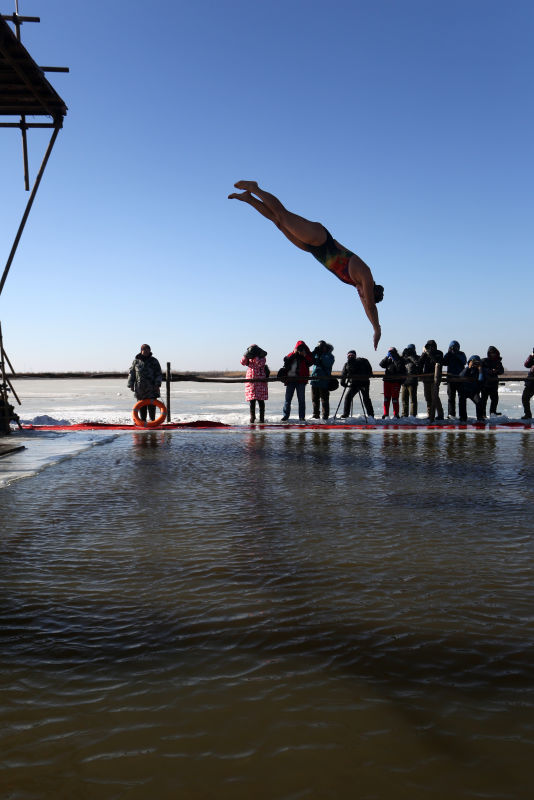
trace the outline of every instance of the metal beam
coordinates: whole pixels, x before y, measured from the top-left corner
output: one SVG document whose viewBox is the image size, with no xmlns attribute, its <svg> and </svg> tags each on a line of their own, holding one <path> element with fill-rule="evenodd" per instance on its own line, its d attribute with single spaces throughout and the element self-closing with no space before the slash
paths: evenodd
<svg viewBox="0 0 534 800">
<path fill-rule="evenodd" d="M 16 251 L 32 206 L 45 169 L 52 150 L 60 130 L 61 126 L 57 125 L 54 129 L 52 136 L 49 143 L 38 174 L 29 198 L 10 253 L 0 283 L 0 296 L 3 289 Z"/>
</svg>

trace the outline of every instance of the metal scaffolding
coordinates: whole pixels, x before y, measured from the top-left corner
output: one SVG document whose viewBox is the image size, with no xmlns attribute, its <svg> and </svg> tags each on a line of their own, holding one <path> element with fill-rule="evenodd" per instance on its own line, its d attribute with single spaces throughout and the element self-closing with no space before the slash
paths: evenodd
<svg viewBox="0 0 534 800">
<path fill-rule="evenodd" d="M 45 77 L 45 72 L 68 72 L 68 68 L 38 66 L 21 42 L 21 26 L 25 23 L 40 22 L 40 18 L 20 15 L 18 0 L 15 0 L 15 12 L 10 15 L 0 14 L 0 116 L 14 119 L 0 122 L 0 128 L 18 128 L 21 133 L 25 190 L 30 194 L 4 268 L 0 281 L 0 296 L 2 292 L 46 166 L 67 112 L 67 106 Z M 28 131 L 35 128 L 51 130 L 51 137 L 31 190 L 28 160 Z M 10 364 L 1 341 L 0 342 L 0 402 L 6 410 L 4 414 L 0 414 L 0 432 L 10 425 L 1 419 L 6 418 L 8 406 L 8 391 L 14 391 L 6 375 L 6 361 Z M 49 118 L 34 122 L 27 122 L 27 116 Z"/>
</svg>

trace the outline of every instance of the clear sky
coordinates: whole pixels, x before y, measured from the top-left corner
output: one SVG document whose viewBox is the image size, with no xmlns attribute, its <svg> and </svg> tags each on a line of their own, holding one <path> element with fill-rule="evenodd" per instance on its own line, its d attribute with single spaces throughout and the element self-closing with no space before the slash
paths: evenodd
<svg viewBox="0 0 534 800">
<path fill-rule="evenodd" d="M 21 14 L 41 16 L 41 24 L 24 24 L 21 39 L 38 64 L 70 67 L 70 74 L 46 75 L 70 108 L 44 177 L 0 301 L 0 314 L 7 353 L 17 370 L 126 370 L 142 342 L 149 342 L 156 357 L 178 370 L 238 369 L 243 350 L 254 341 L 267 350 L 270 368 L 276 370 L 298 339 L 332 342 L 338 369 L 352 347 L 376 367 L 390 346 L 422 345 L 431 337 L 444 349 L 457 338 L 468 355 L 498 346 L 506 368 L 519 369 L 533 346 L 533 147 L 534 3 L 530 0 L 229 0 L 92 1 L 20 0 Z M 335 237 L 369 263 L 376 281 L 385 286 L 385 300 L 378 306 L 383 334 L 377 353 L 372 350 L 372 331 L 355 290 L 339 281 L 308 254 L 293 247 L 274 226 L 242 203 L 226 200 L 235 180 L 248 177 L 279 196 L 289 209 L 323 223 Z M 0 264 L 2 271 L 26 202 L 19 131 L 0 128 L 1 209 Z M 33 181 L 44 151 L 45 137 L 30 133 L 30 163 Z M 13 13 L 14 0 L 0 0 L 1 12 Z"/>
</svg>

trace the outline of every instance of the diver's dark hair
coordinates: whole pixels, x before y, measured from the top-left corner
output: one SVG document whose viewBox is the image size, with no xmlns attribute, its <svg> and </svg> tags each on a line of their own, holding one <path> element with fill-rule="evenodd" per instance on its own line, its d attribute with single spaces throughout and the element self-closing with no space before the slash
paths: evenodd
<svg viewBox="0 0 534 800">
<path fill-rule="evenodd" d="M 383 300 L 384 292 L 384 287 L 375 283 L 374 286 L 374 296 L 375 304 L 380 302 Z"/>
</svg>

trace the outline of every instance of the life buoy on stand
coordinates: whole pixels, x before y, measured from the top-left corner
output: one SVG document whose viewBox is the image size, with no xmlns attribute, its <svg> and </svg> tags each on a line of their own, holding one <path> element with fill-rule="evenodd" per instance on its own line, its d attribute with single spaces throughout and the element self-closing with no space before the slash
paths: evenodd
<svg viewBox="0 0 534 800">
<path fill-rule="evenodd" d="M 165 421 L 167 413 L 166 406 L 160 400 L 154 399 L 145 399 L 137 402 L 133 408 L 132 413 L 133 420 L 136 426 L 147 428 L 154 428 L 160 426 Z M 141 408 L 149 405 L 155 405 L 161 410 L 161 414 L 154 421 L 144 421 L 139 417 L 138 412 Z"/>
</svg>

